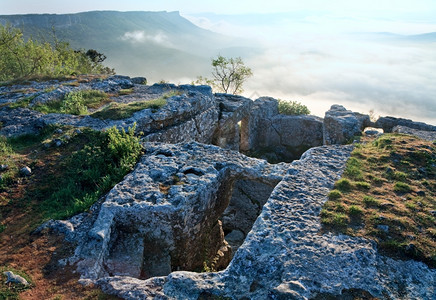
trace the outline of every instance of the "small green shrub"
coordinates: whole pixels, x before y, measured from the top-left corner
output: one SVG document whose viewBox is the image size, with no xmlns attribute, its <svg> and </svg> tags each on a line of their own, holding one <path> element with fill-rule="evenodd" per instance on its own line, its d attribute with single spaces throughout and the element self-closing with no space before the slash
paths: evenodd
<svg viewBox="0 0 436 300">
<path fill-rule="evenodd" d="M 396 182 L 394 185 L 394 191 L 400 193 L 406 193 L 411 192 L 412 189 L 411 188 L 409 185 L 403 182 Z"/>
<path fill-rule="evenodd" d="M 127 132 L 113 127 L 104 132 L 97 132 L 89 130 L 83 133 L 87 135 L 89 142 L 84 148 L 76 152 L 69 158 L 65 162 L 65 167 L 66 172 L 65 176 L 54 185 L 54 190 L 48 192 L 49 195 L 41 207 L 46 214 L 46 218 L 65 218 L 88 209 L 100 197 L 110 190 L 116 183 L 120 182 L 125 175 L 133 168 L 142 151 L 142 147 L 138 138 L 134 134 L 135 127 L 129 128 Z"/>
<path fill-rule="evenodd" d="M 342 197 L 342 193 L 338 190 L 335 189 L 335 190 L 330 191 L 328 195 L 329 200 L 336 200 Z"/>
<path fill-rule="evenodd" d="M 278 109 L 280 114 L 291 115 L 306 115 L 310 114 L 310 110 L 304 105 L 296 101 L 287 101 L 279 99 L 278 100 Z"/>
<path fill-rule="evenodd" d="M 335 183 L 335 188 L 343 192 L 346 192 L 351 190 L 352 186 L 351 182 L 347 179 L 343 178 L 339 180 Z"/>
<path fill-rule="evenodd" d="M 85 115 L 88 113 L 88 109 L 85 103 L 82 92 L 69 92 L 65 97 L 62 104 L 61 111 L 61 112 L 66 114 L 81 115 Z"/>
<path fill-rule="evenodd" d="M 110 100 L 107 94 L 101 91 L 95 90 L 86 90 L 82 91 L 71 92 L 66 94 L 62 100 L 54 101 L 50 101 L 45 103 L 37 104 L 32 108 L 43 113 L 60 113 L 78 115 L 88 115 L 88 108 L 97 108 Z"/>
</svg>

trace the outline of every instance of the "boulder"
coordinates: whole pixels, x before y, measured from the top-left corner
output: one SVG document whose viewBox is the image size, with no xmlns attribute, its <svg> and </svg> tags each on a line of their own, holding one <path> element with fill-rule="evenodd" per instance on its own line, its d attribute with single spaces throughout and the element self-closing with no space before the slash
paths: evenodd
<svg viewBox="0 0 436 300">
<path fill-rule="evenodd" d="M 394 127 L 393 126 L 392 132 L 397 133 L 407 134 L 416 136 L 422 139 L 429 141 L 436 141 L 436 131 L 431 131 L 414 129 L 409 127 L 398 125 Z"/>
<path fill-rule="evenodd" d="M 241 125 L 241 139 L 240 150 L 246 152 L 253 151 L 259 147 L 260 140 L 259 136 L 263 133 L 261 132 L 271 127 L 271 123 L 270 119 L 278 114 L 278 102 L 276 99 L 269 97 L 262 97 L 254 101 L 249 116 L 243 119 Z"/>
<path fill-rule="evenodd" d="M 436 126 L 428 124 L 421 122 L 416 122 L 408 119 L 391 117 L 387 116 L 389 117 L 380 117 L 375 123 L 375 127 L 380 128 L 381 128 L 386 132 L 392 132 L 393 128 L 398 125 L 408 127 L 412 129 L 424 131 L 436 131 Z"/>
<path fill-rule="evenodd" d="M 281 161 L 290 162 L 298 158 L 307 150 L 312 147 L 321 146 L 323 142 L 322 127 L 323 129 L 323 119 L 315 116 L 305 115 L 295 116 L 278 114 L 270 119 L 270 126 L 268 127 L 259 128 L 258 141 L 258 151 L 267 157 L 274 157 L 275 154 L 275 161 Z"/>
<path fill-rule="evenodd" d="M 21 168 L 19 172 L 20 172 L 20 175 L 25 176 L 30 176 L 32 174 L 32 170 L 29 168 L 31 167 L 25 166 Z"/>
<path fill-rule="evenodd" d="M 359 120 L 353 112 L 340 105 L 334 105 L 331 106 L 330 110 L 325 113 L 323 128 L 323 136 L 325 145 L 339 144 L 344 144 L 352 141 L 353 137 L 361 134 L 362 128 L 364 122 Z"/>
<path fill-rule="evenodd" d="M 240 143 L 240 122 L 249 115 L 253 102 L 251 99 L 240 96 L 225 94 L 215 94 L 215 99 L 219 110 L 218 127 L 214 135 L 213 144 L 217 145 L 223 148 L 235 150 L 239 151 Z"/>
<path fill-rule="evenodd" d="M 284 161 L 289 162 L 300 157 L 302 153 L 311 147 L 322 145 L 323 141 L 322 132 L 322 119 L 315 116 L 307 116 L 305 115 L 297 116 L 283 115 L 278 113 L 278 100 L 268 97 L 262 97 L 255 101 L 248 117 L 242 119 L 241 136 L 241 150 L 245 153 L 252 153 L 257 156 L 267 159 L 272 162 Z"/>
<path fill-rule="evenodd" d="M 27 280 L 21 276 L 13 273 L 12 271 L 7 271 L 2 273 L 6 276 L 7 276 L 6 284 L 11 283 L 17 284 L 21 284 L 25 286 L 28 286 L 29 284 Z"/>
<path fill-rule="evenodd" d="M 135 84 L 146 85 L 147 83 L 147 79 L 144 77 L 133 77 L 135 78 L 131 78 L 132 83 Z"/>
</svg>

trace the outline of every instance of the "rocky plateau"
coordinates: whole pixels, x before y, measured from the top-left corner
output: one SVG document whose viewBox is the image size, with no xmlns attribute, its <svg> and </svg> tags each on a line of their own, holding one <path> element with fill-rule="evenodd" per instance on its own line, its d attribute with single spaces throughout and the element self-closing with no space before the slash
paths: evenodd
<svg viewBox="0 0 436 300">
<path fill-rule="evenodd" d="M 132 171 L 86 213 L 79 214 L 67 220 L 50 220 L 38 229 L 50 228 L 53 234 L 63 234 L 66 240 L 76 245 L 74 254 L 57 262 L 62 266 L 75 266 L 83 284 L 97 283 L 105 292 L 127 299 L 312 299 L 320 295 L 339 297 L 349 291 L 361 291 L 365 295 L 382 299 L 436 299 L 436 271 L 423 263 L 411 260 L 395 260 L 379 253 L 375 242 L 367 239 L 321 232 L 320 212 L 330 190 L 341 176 L 353 148 L 352 141 L 368 127 L 380 128 L 387 132 L 399 132 L 418 136 L 431 141 L 435 140 L 436 126 L 390 117 L 382 117 L 373 123 L 368 116 L 350 111 L 340 105 L 333 105 L 324 117 L 283 115 L 279 113 L 277 99 L 262 97 L 254 101 L 240 96 L 213 93 L 209 86 L 161 84 L 145 85 L 145 78 L 130 78 L 126 76 L 115 76 L 104 79 L 96 79 L 78 83 L 54 81 L 0 87 L 0 134 L 7 137 L 36 133 L 50 123 L 104 130 L 111 127 L 126 128 L 136 123 L 136 134 L 141 135 L 145 153 Z M 112 102 L 125 103 L 155 99 L 169 92 L 174 92 L 163 108 L 138 111 L 128 118 L 120 120 L 104 120 L 86 116 L 59 114 L 44 114 L 31 109 L 34 104 L 61 99 L 68 92 L 93 89 L 110 93 Z M 13 109 L 7 106 L 31 96 L 30 106 Z M 118 95 L 121 89 L 132 89 L 128 95 Z M 248 157 L 254 153 L 258 158 Z"/>
</svg>

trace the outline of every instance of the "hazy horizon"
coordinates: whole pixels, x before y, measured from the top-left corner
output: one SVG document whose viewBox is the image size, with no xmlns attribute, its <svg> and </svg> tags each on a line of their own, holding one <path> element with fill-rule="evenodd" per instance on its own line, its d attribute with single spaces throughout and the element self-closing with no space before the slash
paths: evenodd
<svg viewBox="0 0 436 300">
<path fill-rule="evenodd" d="M 263 1 L 242 1 L 235 3 L 228 1 L 209 3 L 191 0 L 181 3 L 173 0 L 157 1 L 96 1 L 92 2 L 80 0 L 70 3 L 54 1 L 0 1 L 0 14 L 55 13 L 70 13 L 93 10 L 152 11 L 180 11 L 181 15 L 200 27 L 222 34 L 251 41 L 258 51 L 243 53 L 242 57 L 247 65 L 253 69 L 254 76 L 246 81 L 244 97 L 266 96 L 299 101 L 307 105 L 314 114 L 322 116 L 331 104 L 338 103 L 351 110 L 367 113 L 371 108 L 378 115 L 408 118 L 436 125 L 436 39 L 436 35 L 416 37 L 421 34 L 436 32 L 436 2 L 425 0 L 412 2 L 403 0 L 397 1 L 330 1 L 310 0 L 303 3 L 290 3 L 283 1 L 269 1 L 267 6 Z M 170 42 L 163 35 L 150 36 L 142 31 L 125 33 L 124 40 L 146 43 Z M 189 83 L 196 78 L 172 76 L 171 72 L 159 74 L 159 70 L 153 70 L 152 75 L 142 74 L 153 80 L 165 79 L 178 83 Z M 129 69 L 123 70 L 118 68 L 116 72 L 128 75 Z M 210 53 L 205 62 L 219 53 Z M 172 62 L 176 69 L 178 63 Z"/>
</svg>

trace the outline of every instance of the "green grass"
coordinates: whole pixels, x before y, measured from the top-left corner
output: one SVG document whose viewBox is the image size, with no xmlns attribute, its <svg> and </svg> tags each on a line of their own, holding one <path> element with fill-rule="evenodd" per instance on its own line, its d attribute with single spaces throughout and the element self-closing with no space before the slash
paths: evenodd
<svg viewBox="0 0 436 300">
<path fill-rule="evenodd" d="M 346 168 L 344 172 L 347 177 L 354 180 L 363 180 L 363 175 L 361 169 L 362 165 L 361 160 L 355 157 L 351 157 L 347 162 Z"/>
<path fill-rule="evenodd" d="M 168 98 L 175 95 L 174 93 L 170 93 L 165 95 L 160 98 L 152 100 L 134 102 L 126 104 L 113 102 L 106 107 L 101 110 L 96 112 L 91 115 L 92 117 L 97 118 L 104 120 L 109 119 L 114 120 L 118 120 L 127 118 L 131 117 L 134 113 L 142 110 L 147 109 L 157 110 L 166 105 Z"/>
<path fill-rule="evenodd" d="M 378 206 L 380 205 L 380 201 L 371 196 L 365 195 L 363 198 L 363 203 L 367 206 Z"/>
<path fill-rule="evenodd" d="M 78 115 L 85 115 L 89 114 L 88 109 L 95 109 L 100 107 L 104 104 L 110 102 L 109 98 L 107 94 L 101 91 L 95 90 L 85 90 L 83 91 L 71 92 L 65 95 L 63 99 L 55 101 L 50 101 L 45 103 L 37 104 L 33 107 L 33 109 L 43 113 L 60 113 Z"/>
<path fill-rule="evenodd" d="M 118 93 L 120 96 L 125 95 L 129 95 L 133 93 L 134 89 L 132 88 L 128 89 L 121 89 Z"/>
<path fill-rule="evenodd" d="M 29 97 L 25 97 L 13 103 L 9 104 L 9 107 L 13 109 L 20 108 L 27 108 L 32 100 L 37 96 L 27 96 Z"/>
<path fill-rule="evenodd" d="M 360 215 L 363 213 L 363 209 L 359 206 L 355 205 L 351 205 L 348 210 L 348 211 L 351 216 L 355 216 Z"/>
<path fill-rule="evenodd" d="M 27 186 L 21 202 L 34 205 L 33 212 L 38 212 L 46 219 L 52 219 L 65 218 L 86 210 L 100 197 L 106 193 L 128 173 L 134 166 L 142 152 L 142 147 L 139 142 L 139 138 L 134 135 L 134 127 L 126 131 L 112 128 L 102 132 L 84 128 L 81 133 L 75 133 L 74 128 L 64 128 L 64 133 L 56 133 L 57 126 L 49 126 L 38 135 L 22 137 L 11 139 L 0 139 L 0 164 L 9 164 L 9 169 L 1 174 L 4 179 L 9 174 L 9 180 L 2 180 L 0 186 L 1 191 L 6 191 L 19 180 L 18 170 L 22 163 L 23 159 L 28 159 L 28 155 L 38 155 L 34 160 L 44 174 L 41 178 L 37 177 L 26 178 L 26 181 L 34 182 L 31 186 Z M 60 138 L 66 134 L 71 135 L 70 140 L 60 148 L 54 147 L 45 148 L 42 144 L 54 138 Z M 8 203 L 0 203 L 5 206 Z"/>
<path fill-rule="evenodd" d="M 412 189 L 407 183 L 401 182 L 396 182 L 394 185 L 394 191 L 400 193 L 408 193 L 412 191 Z"/>
<path fill-rule="evenodd" d="M 83 148 L 72 154 L 62 165 L 64 172 L 63 176 L 57 179 L 53 178 L 54 182 L 43 192 L 49 196 L 41 203 L 41 207 L 47 218 L 65 218 L 86 210 L 100 197 L 109 191 L 116 183 L 120 182 L 127 173 L 132 170 L 138 159 L 142 151 L 142 147 L 139 142 L 139 138 L 134 135 L 134 127 L 125 132 L 124 130 L 119 130 L 114 127 L 105 132 L 101 132 L 88 130 L 84 131 L 85 137 L 88 141 Z"/>
<path fill-rule="evenodd" d="M 407 179 L 407 174 L 403 172 L 397 171 L 396 170 L 393 174 L 394 179 L 395 179 L 399 181 L 405 182 Z"/>
<path fill-rule="evenodd" d="M 395 258 L 420 260 L 432 267 L 436 267 L 436 247 L 435 230 L 436 218 L 433 213 L 436 209 L 436 145 L 412 136 L 397 134 L 386 134 L 378 138 L 364 137 L 361 143 L 352 153 L 341 179 L 335 183 L 335 190 L 331 191 L 321 211 L 322 231 L 333 231 L 375 240 L 383 253 Z M 389 234 L 378 229 L 378 225 L 389 225 Z M 339 190 L 342 195 L 337 197 Z"/>
<path fill-rule="evenodd" d="M 342 195 L 341 191 L 337 190 L 333 190 L 329 192 L 328 197 L 330 200 L 334 200 L 338 199 L 342 197 Z"/>
<path fill-rule="evenodd" d="M 361 181 L 357 181 L 359 182 L 354 182 L 354 186 L 358 189 L 363 190 L 369 190 L 371 188 L 371 184 L 367 182 Z"/>
<path fill-rule="evenodd" d="M 339 180 L 335 183 L 335 188 L 343 192 L 347 192 L 351 190 L 352 186 L 352 185 L 351 181 L 345 178 L 343 178 Z"/>
</svg>

